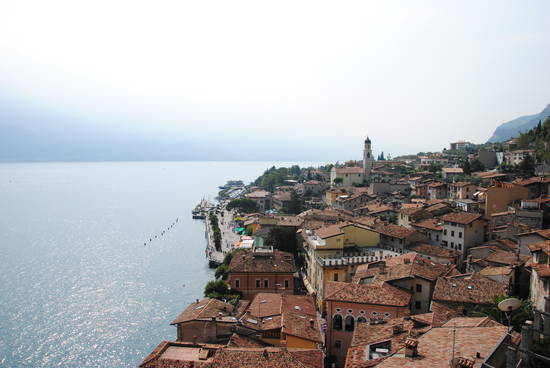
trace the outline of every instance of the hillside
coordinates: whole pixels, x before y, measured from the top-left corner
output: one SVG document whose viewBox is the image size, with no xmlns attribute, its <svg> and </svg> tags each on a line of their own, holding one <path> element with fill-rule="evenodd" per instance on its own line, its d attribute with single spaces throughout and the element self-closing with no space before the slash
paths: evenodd
<svg viewBox="0 0 550 368">
<path fill-rule="evenodd" d="M 550 115 L 550 103 L 546 108 L 539 113 L 533 115 L 523 116 L 502 124 L 498 126 L 492 136 L 489 138 L 488 143 L 502 142 L 507 140 L 518 136 L 520 132 L 525 132 L 531 129 L 537 125 L 539 121 L 545 121 Z"/>
</svg>

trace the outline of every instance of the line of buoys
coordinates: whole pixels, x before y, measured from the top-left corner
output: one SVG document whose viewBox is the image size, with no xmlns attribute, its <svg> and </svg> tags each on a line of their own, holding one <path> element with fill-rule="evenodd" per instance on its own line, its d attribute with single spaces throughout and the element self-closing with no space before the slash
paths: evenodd
<svg viewBox="0 0 550 368">
<path fill-rule="evenodd" d="M 175 222 L 174 222 L 164 230 L 162 230 L 161 234 L 160 232 L 160 236 L 164 236 L 164 234 L 177 224 L 179 220 L 179 218 L 176 218 Z M 154 238 L 157 239 L 158 237 L 158 235 L 154 235 Z M 151 238 L 150 237 L 149 242 L 152 242 L 153 238 Z M 144 246 L 148 245 L 147 244 L 147 242 L 144 242 Z"/>
</svg>

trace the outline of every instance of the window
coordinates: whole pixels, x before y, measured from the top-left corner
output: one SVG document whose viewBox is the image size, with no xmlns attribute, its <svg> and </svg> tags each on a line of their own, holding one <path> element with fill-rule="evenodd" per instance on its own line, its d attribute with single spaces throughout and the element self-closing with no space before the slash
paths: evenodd
<svg viewBox="0 0 550 368">
<path fill-rule="evenodd" d="M 439 241 L 439 236 L 440 235 L 436 234 L 436 241 Z"/>
<path fill-rule="evenodd" d="M 341 330 L 342 328 L 342 316 L 337 314 L 333 316 L 333 326 L 332 326 L 334 330 Z"/>
<path fill-rule="evenodd" d="M 442 245 L 446 247 L 448 246 L 448 242 L 446 241 L 442 241 Z"/>
<path fill-rule="evenodd" d="M 459 232 L 458 235 L 459 238 L 462 238 L 462 232 Z"/>
<path fill-rule="evenodd" d="M 353 310 L 352 309 L 348 309 L 347 312 L 349 313 L 353 313 Z"/>
<path fill-rule="evenodd" d="M 257 278 L 255 282 L 256 284 L 256 288 L 260 288 L 260 280 L 258 279 Z"/>
<path fill-rule="evenodd" d="M 289 287 L 289 280 L 284 280 L 284 285 L 285 289 L 288 289 Z"/>
<path fill-rule="evenodd" d="M 416 284 L 416 292 L 422 292 L 422 285 L 420 284 Z"/>
<path fill-rule="evenodd" d="M 390 313 L 389 312 L 385 312 L 384 315 L 384 319 L 389 319 L 390 317 Z"/>
<path fill-rule="evenodd" d="M 357 322 L 360 323 L 365 323 L 367 321 L 365 317 L 361 316 L 359 318 L 358 316 Z"/>
<path fill-rule="evenodd" d="M 460 244 L 458 244 L 458 249 L 461 250 L 462 250 L 462 245 Z"/>
<path fill-rule="evenodd" d="M 371 315 L 374 317 L 376 317 L 378 314 L 378 312 L 374 311 L 370 313 L 372 314 Z"/>
<path fill-rule="evenodd" d="M 447 229 L 444 229 L 443 231 L 443 235 L 447 235 Z"/>
<path fill-rule="evenodd" d="M 264 279 L 264 288 L 269 288 L 269 281 L 268 279 Z"/>
<path fill-rule="evenodd" d="M 421 301 L 415 301 L 415 309 L 421 309 Z"/>
<path fill-rule="evenodd" d="M 240 281 L 241 280 L 237 279 L 235 281 L 235 288 L 240 288 Z"/>
<path fill-rule="evenodd" d="M 432 240 L 431 239 L 431 233 L 428 233 L 428 239 Z"/>
<path fill-rule="evenodd" d="M 353 331 L 354 329 L 354 327 L 355 321 L 353 316 L 347 316 L 345 319 L 345 330 L 348 331 Z"/>
<path fill-rule="evenodd" d="M 451 232 L 451 237 L 454 237 L 455 233 L 455 232 L 453 229 Z"/>
<path fill-rule="evenodd" d="M 336 349 L 340 349 L 341 347 L 341 341 L 339 340 L 335 340 L 335 344 L 334 345 Z"/>
<path fill-rule="evenodd" d="M 339 274 L 338 273 L 334 273 L 333 276 L 333 281 L 339 281 L 338 278 L 339 278 Z"/>
</svg>

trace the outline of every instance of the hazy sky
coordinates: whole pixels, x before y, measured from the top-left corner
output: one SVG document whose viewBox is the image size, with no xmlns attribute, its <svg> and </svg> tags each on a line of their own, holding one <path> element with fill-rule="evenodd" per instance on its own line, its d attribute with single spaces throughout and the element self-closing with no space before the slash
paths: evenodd
<svg viewBox="0 0 550 368">
<path fill-rule="evenodd" d="M 0 124 L 4 132 L 0 138 L 0 158 L 15 157 L 23 146 L 28 154 L 54 158 L 69 155 L 68 159 L 79 159 L 79 147 L 89 154 L 85 157 L 108 159 L 142 154 L 138 158 L 342 160 L 360 159 L 363 138 L 369 134 L 376 152 L 396 154 L 442 149 L 451 141 L 465 139 L 477 143 L 485 142 L 497 125 L 520 116 L 539 112 L 550 102 L 550 1 L 50 1 L 3 0 L 0 4 Z M 88 156 L 95 149 L 102 155 Z"/>
</svg>

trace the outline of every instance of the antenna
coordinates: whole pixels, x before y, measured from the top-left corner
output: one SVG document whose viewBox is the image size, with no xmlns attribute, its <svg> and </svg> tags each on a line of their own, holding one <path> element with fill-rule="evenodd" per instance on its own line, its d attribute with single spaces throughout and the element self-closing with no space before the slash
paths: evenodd
<svg viewBox="0 0 550 368">
<path fill-rule="evenodd" d="M 453 325 L 453 337 L 452 354 L 452 360 L 451 360 L 453 363 L 455 356 L 455 351 L 456 333 L 456 320 L 455 323 Z"/>
</svg>

